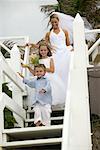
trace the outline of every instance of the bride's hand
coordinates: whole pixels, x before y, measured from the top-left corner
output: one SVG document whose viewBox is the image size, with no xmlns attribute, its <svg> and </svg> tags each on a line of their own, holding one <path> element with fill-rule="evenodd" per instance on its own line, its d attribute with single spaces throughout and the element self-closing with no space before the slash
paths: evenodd
<svg viewBox="0 0 100 150">
<path fill-rule="evenodd" d="M 70 50 L 68 51 L 74 51 L 74 49 L 72 45 L 70 45 L 66 47 Z"/>
<path fill-rule="evenodd" d="M 26 46 L 28 46 L 30 48 L 39 48 L 39 45 L 37 44 L 30 43 L 26 43 L 25 47 Z"/>
</svg>

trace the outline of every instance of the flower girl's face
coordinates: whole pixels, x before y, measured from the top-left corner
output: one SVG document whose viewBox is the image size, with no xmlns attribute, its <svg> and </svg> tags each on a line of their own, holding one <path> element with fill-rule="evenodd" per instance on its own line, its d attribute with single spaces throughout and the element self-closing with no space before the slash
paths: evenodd
<svg viewBox="0 0 100 150">
<path fill-rule="evenodd" d="M 47 46 L 41 46 L 39 50 L 40 56 L 41 54 L 42 58 L 46 58 L 48 53 L 48 51 Z"/>
<path fill-rule="evenodd" d="M 56 18 L 52 18 L 51 20 L 51 24 L 53 29 L 57 29 L 59 25 L 59 20 Z"/>
</svg>

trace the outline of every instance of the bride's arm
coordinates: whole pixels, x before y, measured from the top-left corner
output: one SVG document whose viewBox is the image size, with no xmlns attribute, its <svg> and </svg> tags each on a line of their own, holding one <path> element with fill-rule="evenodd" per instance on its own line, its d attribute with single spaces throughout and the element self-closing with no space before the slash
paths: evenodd
<svg viewBox="0 0 100 150">
<path fill-rule="evenodd" d="M 66 39 L 66 45 L 69 46 L 70 44 L 69 35 L 67 30 L 64 30 L 65 35 Z"/>
<path fill-rule="evenodd" d="M 46 71 L 49 72 L 54 73 L 55 70 L 54 63 L 53 59 L 51 57 L 50 62 L 50 68 L 46 68 Z"/>
</svg>

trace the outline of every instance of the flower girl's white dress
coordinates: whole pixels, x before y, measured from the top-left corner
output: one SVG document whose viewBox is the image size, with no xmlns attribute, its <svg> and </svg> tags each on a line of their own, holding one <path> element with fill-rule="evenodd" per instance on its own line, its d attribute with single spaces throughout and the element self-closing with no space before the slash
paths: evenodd
<svg viewBox="0 0 100 150">
<path fill-rule="evenodd" d="M 61 106 L 62 107 L 65 101 L 66 95 L 66 93 L 63 82 L 62 81 L 59 76 L 55 73 L 48 73 L 47 71 L 46 76 L 50 81 L 52 90 L 52 99 L 53 97 L 52 105 Z M 40 59 L 39 63 L 42 64 L 43 64 L 47 67 L 45 68 L 50 68 L 50 61 L 51 57 L 47 57 L 49 58 L 41 59 Z"/>
</svg>

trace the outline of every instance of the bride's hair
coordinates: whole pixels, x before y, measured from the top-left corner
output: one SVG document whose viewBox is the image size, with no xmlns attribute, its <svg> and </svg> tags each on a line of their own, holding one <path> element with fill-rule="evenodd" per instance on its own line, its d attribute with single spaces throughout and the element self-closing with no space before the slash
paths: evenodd
<svg viewBox="0 0 100 150">
<path fill-rule="evenodd" d="M 50 17 L 49 23 L 50 21 L 51 23 L 51 19 L 56 18 L 59 22 L 59 18 L 57 14 L 52 14 Z"/>
</svg>

